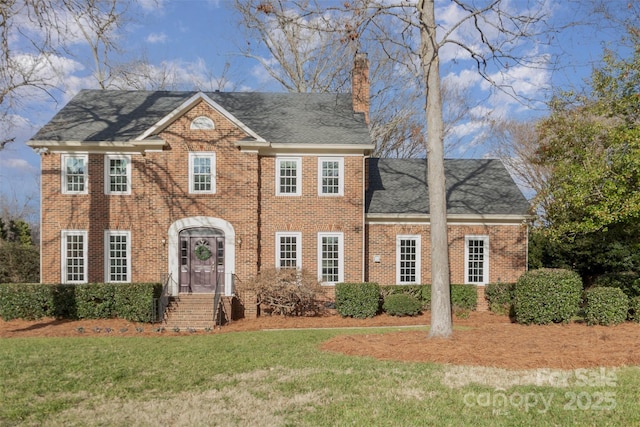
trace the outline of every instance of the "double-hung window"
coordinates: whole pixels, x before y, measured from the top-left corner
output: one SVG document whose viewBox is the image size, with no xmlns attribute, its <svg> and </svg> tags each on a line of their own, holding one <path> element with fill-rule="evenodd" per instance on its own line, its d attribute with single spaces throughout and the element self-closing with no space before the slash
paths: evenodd
<svg viewBox="0 0 640 427">
<path fill-rule="evenodd" d="M 62 194 L 88 194 L 88 155 L 62 155 Z"/>
<path fill-rule="evenodd" d="M 465 236 L 465 283 L 470 284 L 483 285 L 488 283 L 489 279 L 489 236 Z"/>
<path fill-rule="evenodd" d="M 418 235 L 398 235 L 396 238 L 396 260 L 397 284 L 416 284 L 420 283 L 421 277 L 421 237 Z"/>
<path fill-rule="evenodd" d="M 106 230 L 105 233 L 105 282 L 109 283 L 120 282 L 127 283 L 131 282 L 130 254 L 131 250 L 131 239 L 129 231 L 118 231 Z"/>
<path fill-rule="evenodd" d="M 301 233 L 297 232 L 276 232 L 276 268 L 282 268 L 301 269 L 301 262 L 302 258 L 301 253 Z"/>
<path fill-rule="evenodd" d="M 105 194 L 112 195 L 124 195 L 131 194 L 131 156 L 127 155 L 105 155 Z"/>
<path fill-rule="evenodd" d="M 343 233 L 318 233 L 318 276 L 320 281 L 325 284 L 333 284 L 344 281 L 344 265 L 343 242 Z"/>
<path fill-rule="evenodd" d="M 282 195 L 299 196 L 301 193 L 301 158 L 297 157 L 278 157 L 276 160 L 276 195 Z"/>
<path fill-rule="evenodd" d="M 335 196 L 342 196 L 344 192 L 344 158 L 318 158 L 318 195 Z"/>
<path fill-rule="evenodd" d="M 88 274 L 87 269 L 88 264 L 87 260 L 88 252 L 88 235 L 87 231 L 81 230 L 63 230 L 61 236 L 61 259 L 62 283 L 87 283 L 87 278 Z"/>
<path fill-rule="evenodd" d="M 190 193 L 214 194 L 216 191 L 216 182 L 215 178 L 216 172 L 216 162 L 215 153 L 209 152 L 204 153 L 189 153 L 189 185 Z"/>
</svg>

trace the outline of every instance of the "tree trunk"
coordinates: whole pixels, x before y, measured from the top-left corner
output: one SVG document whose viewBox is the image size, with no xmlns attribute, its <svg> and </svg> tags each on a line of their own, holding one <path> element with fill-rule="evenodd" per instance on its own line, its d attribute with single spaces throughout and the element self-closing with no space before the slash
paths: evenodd
<svg viewBox="0 0 640 427">
<path fill-rule="evenodd" d="M 421 63 L 426 81 L 427 156 L 427 177 L 429 200 L 431 251 L 432 296 L 431 301 L 431 324 L 429 337 L 449 337 L 452 333 L 452 322 L 450 294 L 448 248 L 445 177 L 444 170 L 444 130 L 440 81 L 438 49 L 435 19 L 434 0 L 420 0 L 417 5 L 420 19 L 421 48 L 420 53 Z"/>
</svg>

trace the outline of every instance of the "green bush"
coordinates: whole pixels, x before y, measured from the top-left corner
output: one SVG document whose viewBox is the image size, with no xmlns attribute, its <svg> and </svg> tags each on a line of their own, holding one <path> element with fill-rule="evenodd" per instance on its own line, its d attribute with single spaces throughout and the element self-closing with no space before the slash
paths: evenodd
<svg viewBox="0 0 640 427">
<path fill-rule="evenodd" d="M 629 306 L 628 319 L 632 321 L 640 323 L 640 296 L 636 296 L 638 297 L 631 298 L 629 301 Z"/>
<path fill-rule="evenodd" d="M 430 285 L 387 285 L 385 286 L 380 286 L 381 298 L 384 302 L 389 295 L 402 294 L 409 295 L 417 299 L 421 304 L 421 308 L 424 310 L 430 310 Z M 425 288 L 428 288 L 429 292 L 428 297 L 425 301 L 423 293 Z"/>
<path fill-rule="evenodd" d="M 373 317 L 378 313 L 380 306 L 380 286 L 376 283 L 366 282 L 364 283 L 338 283 L 335 288 L 336 298 L 336 309 L 339 314 L 344 317 L 364 318 Z"/>
<path fill-rule="evenodd" d="M 0 315 L 5 321 L 16 319 L 35 320 L 40 318 L 53 316 L 54 301 L 53 296 L 53 287 L 48 285 L 34 284 L 2 284 L 0 287 Z"/>
<path fill-rule="evenodd" d="M 515 283 L 490 283 L 485 288 L 485 296 L 488 301 L 490 311 L 500 314 L 507 315 L 511 314 L 513 303 Z"/>
<path fill-rule="evenodd" d="M 145 322 L 149 323 L 153 321 L 154 302 L 154 298 L 159 297 L 162 290 L 162 285 L 155 283 L 135 283 L 131 284 L 124 284 L 115 286 L 114 305 L 114 314 L 117 317 L 136 322 Z"/>
<path fill-rule="evenodd" d="M 640 296 L 640 278 L 638 278 L 638 274 L 633 272 L 626 272 L 624 273 L 610 273 L 599 276 L 594 282 L 594 287 L 612 287 L 621 289 L 629 298 Z"/>
<path fill-rule="evenodd" d="M 431 310 L 431 285 L 390 285 L 381 287 L 381 296 L 384 301 L 387 296 L 397 294 L 405 294 L 410 295 L 420 301 L 422 310 Z M 475 285 L 468 285 L 452 284 L 450 296 L 452 308 L 458 311 L 475 310 L 477 305 L 477 293 Z"/>
<path fill-rule="evenodd" d="M 514 292 L 514 309 L 517 322 L 523 324 L 547 324 L 552 322 L 559 323 L 567 323 L 578 311 L 581 300 L 582 284 L 581 280 L 577 273 L 568 270 L 556 269 L 540 269 L 524 273 L 517 281 Z"/>
<path fill-rule="evenodd" d="M 68 318 L 72 319 L 83 318 L 103 318 L 118 317 L 133 321 L 144 321 L 148 322 L 152 320 L 153 299 L 159 295 L 162 287 L 158 284 L 89 284 L 73 285 L 65 284 L 59 285 L 37 284 L 1 284 L 0 289 L 0 316 L 5 320 L 19 319 L 34 320 L 46 317 Z"/>
<path fill-rule="evenodd" d="M 75 299 L 76 301 L 77 317 L 81 319 L 91 319 L 110 318 L 115 317 L 115 287 L 118 285 L 106 283 L 92 283 L 90 284 L 82 284 L 76 285 Z"/>
<path fill-rule="evenodd" d="M 411 295 L 402 293 L 392 294 L 384 298 L 383 309 L 387 314 L 393 316 L 414 316 L 420 314 L 422 304 L 417 298 Z"/>
<path fill-rule="evenodd" d="M 454 311 L 465 310 L 475 311 L 477 305 L 477 290 L 475 285 L 455 284 L 451 284 L 451 303 Z"/>
<path fill-rule="evenodd" d="M 596 287 L 590 289 L 585 292 L 585 305 L 584 309 L 585 315 L 585 319 L 588 325 L 606 325 L 623 323 L 626 320 L 629 308 L 629 301 L 627 296 L 621 289 L 613 287 Z"/>
</svg>

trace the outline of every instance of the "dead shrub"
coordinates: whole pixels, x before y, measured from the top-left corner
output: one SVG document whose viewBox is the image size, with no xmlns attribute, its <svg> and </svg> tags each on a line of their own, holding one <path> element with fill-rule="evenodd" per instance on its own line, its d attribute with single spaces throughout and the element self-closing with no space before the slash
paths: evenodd
<svg viewBox="0 0 640 427">
<path fill-rule="evenodd" d="M 255 293 L 261 312 L 273 315 L 292 316 L 316 316 L 322 314 L 325 309 L 324 303 L 326 299 L 322 287 L 314 275 L 304 270 L 288 269 L 273 269 L 264 270 L 243 285 L 244 289 Z"/>
</svg>

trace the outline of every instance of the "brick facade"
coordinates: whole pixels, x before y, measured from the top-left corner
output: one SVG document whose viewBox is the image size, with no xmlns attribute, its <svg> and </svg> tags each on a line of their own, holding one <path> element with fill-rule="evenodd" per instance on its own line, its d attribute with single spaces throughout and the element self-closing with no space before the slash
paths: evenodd
<svg viewBox="0 0 640 427">
<path fill-rule="evenodd" d="M 397 284 L 396 239 L 397 235 L 419 235 L 421 240 L 421 260 L 420 283 L 431 283 L 429 228 L 428 223 L 378 222 L 366 220 L 365 205 L 368 148 L 339 147 L 290 147 L 263 151 L 241 148 L 248 135 L 238 125 L 206 102 L 202 101 L 182 113 L 157 135 L 165 144 L 162 150 L 142 150 L 132 147 L 117 149 L 102 144 L 76 153 L 88 155 L 88 194 L 62 194 L 62 154 L 72 152 L 68 147 L 51 148 L 42 158 L 42 283 L 62 282 L 61 233 L 65 230 L 87 231 L 88 240 L 87 282 L 105 282 L 105 231 L 130 231 L 130 254 L 131 282 L 155 282 L 168 273 L 178 272 L 179 247 L 175 239 L 182 223 L 194 224 L 203 217 L 224 225 L 233 238 L 228 241 L 227 256 L 232 262 L 231 269 L 239 283 L 248 280 L 262 269 L 276 267 L 276 232 L 300 232 L 302 250 L 300 262 L 303 268 L 318 274 L 318 233 L 340 233 L 343 238 L 343 280 L 349 282 L 374 281 L 384 285 Z M 514 282 L 526 269 L 527 231 L 522 222 L 500 223 L 452 223 L 449 227 L 449 252 L 452 283 L 465 283 L 465 236 L 487 236 L 489 243 L 489 281 Z M 192 194 L 189 190 L 189 154 L 195 152 L 215 153 L 215 194 Z M 131 158 L 131 193 L 124 195 L 104 195 L 105 159 L 106 154 L 126 154 Z M 301 194 L 294 196 L 276 194 L 276 164 L 278 156 L 299 157 L 301 170 Z M 337 158 L 343 163 L 343 195 L 319 195 L 319 160 L 323 157 Z M 256 317 L 255 296 L 239 293 L 245 317 Z M 194 119 L 202 116 L 210 118 L 216 126 L 214 130 L 194 130 L 190 128 Z M 335 298 L 334 287 L 326 286 L 327 298 Z"/>
</svg>

